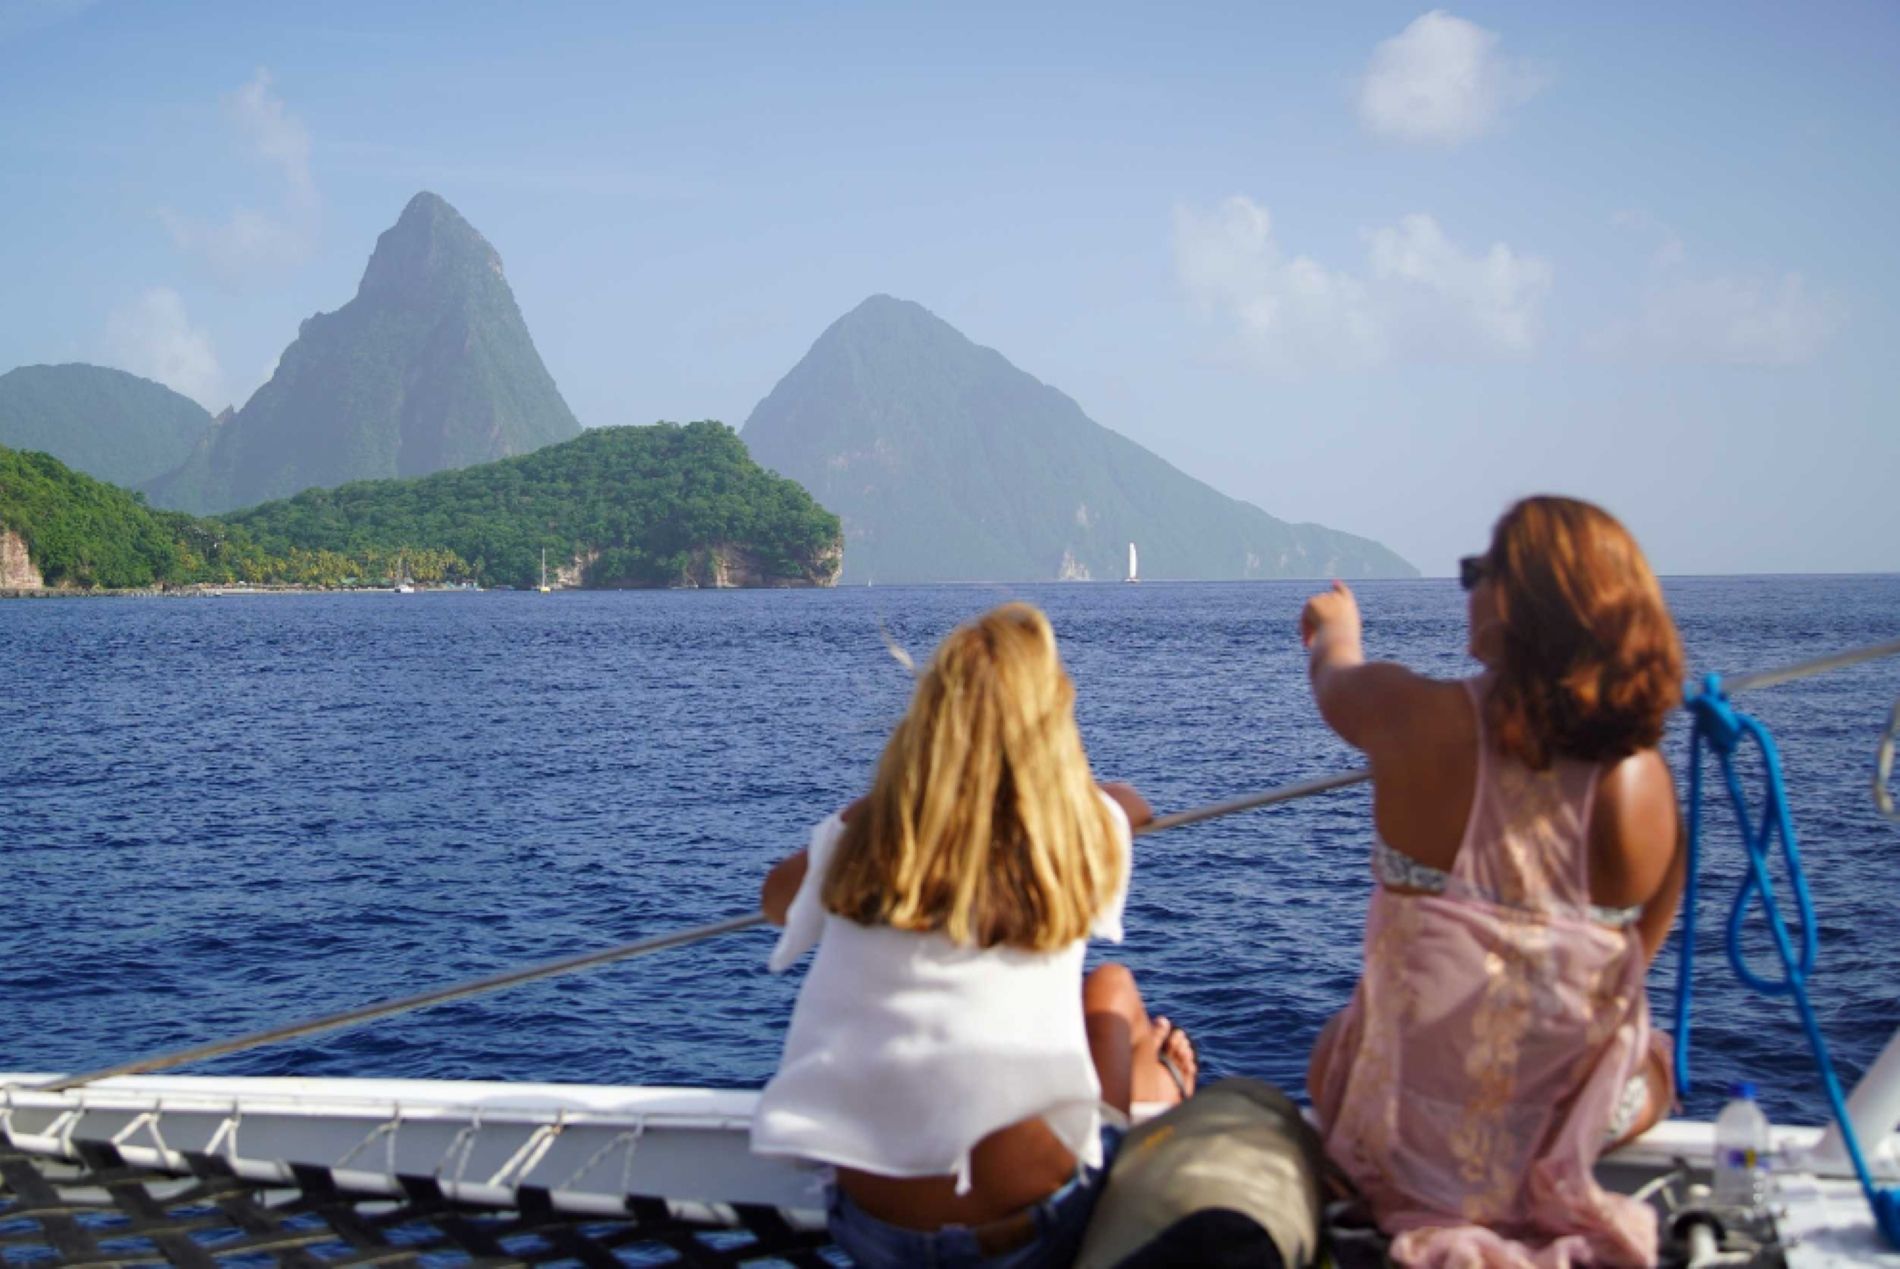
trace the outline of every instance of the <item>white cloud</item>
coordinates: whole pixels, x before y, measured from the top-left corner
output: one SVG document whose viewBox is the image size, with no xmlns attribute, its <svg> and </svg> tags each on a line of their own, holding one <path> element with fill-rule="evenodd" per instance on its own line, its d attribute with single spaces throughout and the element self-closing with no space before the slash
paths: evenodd
<svg viewBox="0 0 1900 1269">
<path fill-rule="evenodd" d="M 247 140 L 256 156 L 279 168 L 288 185 L 290 201 L 294 204 L 314 204 L 315 189 L 310 170 L 311 138 L 301 121 L 288 113 L 283 99 L 273 92 L 273 77 L 267 69 L 260 67 L 250 81 L 224 100 L 226 114 Z"/>
<path fill-rule="evenodd" d="M 1807 364 L 1816 358 L 1841 322 L 1840 305 L 1829 295 L 1813 290 L 1798 271 L 1774 275 L 1695 272 L 1683 240 L 1673 229 L 1643 212 L 1618 212 L 1611 223 L 1657 240 L 1635 307 L 1635 316 L 1600 330 L 1590 342 L 1595 351 L 1616 357 L 1682 363 L 1787 367 Z"/>
<path fill-rule="evenodd" d="M 1609 331 L 1605 341 L 1610 350 L 1664 361 L 1781 367 L 1803 365 L 1813 361 L 1838 325 L 1836 306 L 1827 297 L 1813 292 L 1799 273 L 1789 272 L 1777 278 L 1724 275 L 1661 278 L 1645 289 L 1635 321 Z"/>
<path fill-rule="evenodd" d="M 1205 213 L 1180 206 L 1175 213 L 1174 246 L 1177 277 L 1203 311 L 1232 323 L 1238 352 L 1262 369 L 1290 372 L 1309 367 L 1365 367 L 1396 357 L 1519 356 L 1532 350 L 1539 336 L 1541 303 L 1551 284 L 1550 265 L 1500 243 L 1475 256 L 1460 249 L 1428 214 L 1409 214 L 1396 225 L 1366 232 L 1367 259 L 1362 273 L 1331 269 L 1305 255 L 1286 258 L 1275 241 L 1267 209 L 1237 194 Z"/>
<path fill-rule="evenodd" d="M 155 380 L 215 411 L 226 404 L 224 376 L 208 334 L 190 323 L 182 298 L 174 291 L 163 287 L 149 289 L 132 301 L 115 309 L 108 319 L 105 339 L 107 359 L 130 372 Z"/>
<path fill-rule="evenodd" d="M 1401 33 L 1378 44 L 1359 87 L 1357 107 L 1362 124 L 1374 134 L 1402 141 L 1456 145 L 1491 131 L 1506 108 L 1526 100 L 1543 86 L 1543 77 L 1527 63 L 1500 55 L 1498 35 L 1442 10 L 1433 10 L 1412 21 Z"/>
<path fill-rule="evenodd" d="M 235 289 L 301 264 L 314 249 L 320 202 L 310 167 L 311 141 L 307 130 L 275 92 L 269 70 L 260 67 L 249 82 L 223 99 L 226 118 L 242 139 L 248 157 L 273 169 L 282 182 L 282 210 L 277 215 L 240 206 L 222 223 L 208 223 L 161 208 L 159 215 L 179 249 L 201 260 L 220 283 Z"/>
</svg>

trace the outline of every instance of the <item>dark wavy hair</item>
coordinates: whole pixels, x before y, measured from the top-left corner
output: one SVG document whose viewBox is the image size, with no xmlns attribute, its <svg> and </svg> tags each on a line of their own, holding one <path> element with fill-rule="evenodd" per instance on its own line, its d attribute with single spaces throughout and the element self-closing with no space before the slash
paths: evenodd
<svg viewBox="0 0 1900 1269">
<path fill-rule="evenodd" d="M 1487 699 L 1487 717 L 1499 747 L 1540 771 L 1560 756 L 1598 762 L 1617 760 L 1658 744 L 1666 715 L 1681 701 L 1683 662 L 1680 640 L 1656 579 L 1636 542 L 1617 520 L 1591 503 L 1565 497 L 1535 496 L 1516 503 L 1497 521 L 1485 563 L 1502 627 L 1501 647 Z"/>
</svg>

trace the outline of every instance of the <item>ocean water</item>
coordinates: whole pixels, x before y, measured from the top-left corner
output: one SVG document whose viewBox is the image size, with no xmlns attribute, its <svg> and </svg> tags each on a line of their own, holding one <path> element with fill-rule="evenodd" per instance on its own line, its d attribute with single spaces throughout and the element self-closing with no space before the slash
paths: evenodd
<svg viewBox="0 0 1900 1269">
<path fill-rule="evenodd" d="M 884 647 L 879 624 L 920 657 L 955 623 L 1007 598 L 1028 598 L 1050 612 L 1077 685 L 1082 732 L 1100 775 L 1133 781 L 1164 812 L 1353 765 L 1311 706 L 1294 622 L 1310 583 L 883 588 L 796 592 L 355 595 L 0 603 L 0 1070 L 84 1069 L 749 911 L 769 863 L 801 845 L 811 823 L 861 790 L 909 683 Z M 1190 1029 L 1212 1074 L 1256 1074 L 1297 1090 L 1316 1031 L 1353 989 L 1368 881 L 1369 801 L 1363 788 L 1154 836 L 1140 842 L 1125 944 L 1107 953 L 1132 965 L 1152 1006 Z M 799 977 L 764 972 L 770 934 L 756 930 L 569 978 L 224 1058 L 200 1071 L 756 1086 L 771 1074 Z M 1877 817 L 1868 788 L 1877 733 L 1900 686 L 1900 660 L 1858 667 L 1741 698 L 1779 738 L 1818 914 L 1821 956 L 1813 987 L 1840 1070 L 1854 1078 L 1899 1024 L 1900 828 Z M 1900 577 L 1674 579 L 1666 585 L 1696 671 L 1744 672 L 1900 635 Z M 1723 960 L 1719 932 L 1742 870 L 1734 831 L 1718 817 L 1705 868 L 1690 1112 L 1711 1115 L 1730 1079 L 1756 1079 L 1775 1119 L 1818 1122 L 1825 1111 L 1790 1003 L 1747 993 Z M 1463 597 L 1453 582 L 1363 584 L 1369 651 L 1441 675 L 1465 674 Z M 1650 979 L 1660 1018 L 1674 986 L 1673 946 Z M 1681 725 L 1667 743 L 1681 771 Z"/>
</svg>

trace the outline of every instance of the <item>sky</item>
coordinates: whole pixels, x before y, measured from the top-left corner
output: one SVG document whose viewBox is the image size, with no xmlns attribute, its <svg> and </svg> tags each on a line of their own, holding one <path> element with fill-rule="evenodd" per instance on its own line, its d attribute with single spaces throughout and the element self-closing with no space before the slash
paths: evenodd
<svg viewBox="0 0 1900 1269">
<path fill-rule="evenodd" d="M 496 246 L 543 359 L 584 425 L 718 418 L 737 426 L 832 321 L 875 292 L 915 300 L 1190 474 L 1281 517 L 1367 534 L 1442 577 L 1516 496 L 1554 491 L 1596 500 L 1628 523 L 1664 574 L 1900 569 L 1899 306 L 1900 4 L 1471 4 L 848 4 L 142 4 L 127 0 L 0 0 L 0 365 L 92 361 L 156 378 L 217 410 L 255 391 L 305 318 L 350 299 L 375 240 L 419 189 L 446 197 Z"/>
</svg>

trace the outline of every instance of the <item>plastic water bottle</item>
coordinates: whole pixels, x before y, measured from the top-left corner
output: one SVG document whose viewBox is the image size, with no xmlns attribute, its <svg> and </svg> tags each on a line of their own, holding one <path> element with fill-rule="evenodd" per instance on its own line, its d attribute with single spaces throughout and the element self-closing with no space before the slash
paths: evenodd
<svg viewBox="0 0 1900 1269">
<path fill-rule="evenodd" d="M 1756 1088 L 1751 1082 L 1741 1082 L 1731 1088 L 1731 1098 L 1716 1120 L 1713 1183 L 1714 1200 L 1719 1206 L 1755 1210 L 1764 1206 L 1767 1196 L 1768 1162 L 1770 1143 L 1769 1122 L 1755 1100 Z"/>
</svg>

